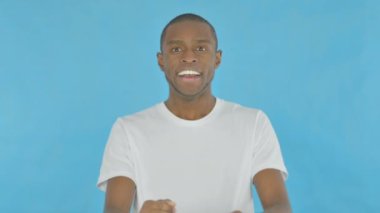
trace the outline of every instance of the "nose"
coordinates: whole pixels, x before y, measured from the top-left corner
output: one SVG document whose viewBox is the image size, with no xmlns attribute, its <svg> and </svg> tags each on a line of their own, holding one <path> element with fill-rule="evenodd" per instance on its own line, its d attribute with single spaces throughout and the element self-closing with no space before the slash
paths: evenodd
<svg viewBox="0 0 380 213">
<path fill-rule="evenodd" d="M 193 51 L 188 51 L 190 50 L 186 51 L 183 54 L 183 56 L 181 60 L 184 63 L 193 63 L 197 62 L 197 59 Z"/>
</svg>

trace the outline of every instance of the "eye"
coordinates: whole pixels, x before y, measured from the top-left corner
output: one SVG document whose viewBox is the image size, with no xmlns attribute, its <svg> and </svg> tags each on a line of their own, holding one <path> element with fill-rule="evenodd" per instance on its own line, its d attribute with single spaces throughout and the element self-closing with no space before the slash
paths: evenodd
<svg viewBox="0 0 380 213">
<path fill-rule="evenodd" d="M 204 46 L 200 46 L 196 48 L 196 51 L 203 52 L 203 51 L 207 51 L 207 50 Z"/>
<path fill-rule="evenodd" d="M 173 47 L 171 50 L 171 52 L 176 53 L 180 52 L 183 50 L 179 47 Z"/>
</svg>

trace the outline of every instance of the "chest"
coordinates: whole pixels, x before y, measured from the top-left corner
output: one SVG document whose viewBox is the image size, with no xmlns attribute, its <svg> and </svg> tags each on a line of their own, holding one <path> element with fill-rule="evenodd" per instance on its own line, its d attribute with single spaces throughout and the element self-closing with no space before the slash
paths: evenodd
<svg viewBox="0 0 380 213">
<path fill-rule="evenodd" d="M 175 128 L 167 127 L 166 128 L 148 129 L 137 136 L 135 140 L 138 154 L 141 159 L 144 159 L 144 163 L 154 165 L 155 167 L 171 169 L 178 169 L 176 166 L 189 168 L 196 167 L 196 168 L 205 167 L 209 168 L 239 164 L 244 156 L 249 152 L 252 146 L 252 132 L 241 129 L 231 128 L 215 128 L 209 127 L 199 128 L 179 127 Z"/>
<path fill-rule="evenodd" d="M 158 127 L 156 128 L 146 128 L 140 133 L 135 135 L 133 139 L 135 143 L 135 161 L 141 194 L 143 194 L 143 199 L 156 199 L 171 198 L 175 200 L 181 209 L 186 209 L 194 205 L 194 202 L 200 204 L 201 208 L 211 208 L 209 209 L 221 208 L 220 203 L 224 203 L 223 208 L 227 208 L 233 200 L 234 192 L 241 181 L 241 177 L 245 175 L 249 168 L 252 144 L 252 132 L 246 130 L 233 128 L 219 127 L 188 128 L 168 127 Z M 189 195 L 194 195 L 193 199 L 189 199 Z M 226 198 L 227 194 L 231 194 L 231 197 Z"/>
</svg>

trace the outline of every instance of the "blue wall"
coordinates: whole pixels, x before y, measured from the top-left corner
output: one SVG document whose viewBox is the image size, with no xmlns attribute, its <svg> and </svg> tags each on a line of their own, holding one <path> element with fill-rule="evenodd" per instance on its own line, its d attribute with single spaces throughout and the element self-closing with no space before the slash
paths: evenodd
<svg viewBox="0 0 380 213">
<path fill-rule="evenodd" d="M 303 1 L 250 1 L 238 3 L 223 1 L 143 1 L 98 0 L 94 1 L 2 0 L 0 4 L 0 169 L 0 212 L 102 212 L 104 194 L 95 187 L 104 146 L 112 124 L 117 116 L 133 113 L 165 99 L 167 95 L 167 85 L 157 65 L 155 55 L 159 48 L 159 35 L 164 25 L 173 17 L 184 12 L 195 12 L 209 19 L 218 31 L 223 60 L 214 82 L 214 92 L 221 98 L 264 109 L 270 117 L 279 137 L 290 175 L 287 186 L 295 212 L 373 212 L 379 209 L 378 195 L 380 174 L 379 140 L 380 102 L 379 91 L 380 1 L 335 0 Z"/>
</svg>

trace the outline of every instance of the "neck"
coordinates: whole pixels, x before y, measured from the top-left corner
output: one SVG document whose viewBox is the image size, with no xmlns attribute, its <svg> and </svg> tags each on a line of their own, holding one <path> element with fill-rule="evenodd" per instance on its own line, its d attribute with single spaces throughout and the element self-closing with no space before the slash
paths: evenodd
<svg viewBox="0 0 380 213">
<path fill-rule="evenodd" d="M 165 102 L 166 106 L 169 110 L 170 111 L 178 117 L 187 120 L 196 120 L 202 118 L 211 112 L 214 107 L 216 102 L 216 98 L 210 94 L 209 95 L 205 95 L 191 99 L 180 98 L 172 96 L 170 96 L 168 100 Z"/>
</svg>

